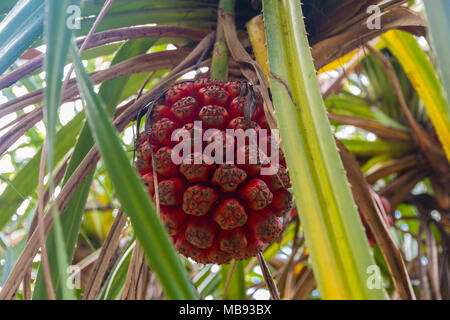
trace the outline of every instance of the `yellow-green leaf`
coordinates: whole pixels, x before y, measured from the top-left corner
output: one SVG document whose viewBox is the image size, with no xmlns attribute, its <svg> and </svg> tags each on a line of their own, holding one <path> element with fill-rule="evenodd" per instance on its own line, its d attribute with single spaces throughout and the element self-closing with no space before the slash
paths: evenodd
<svg viewBox="0 0 450 320">
<path fill-rule="evenodd" d="M 391 30 L 382 36 L 388 48 L 398 59 L 415 89 L 423 102 L 429 117 L 435 128 L 447 156 L 450 162 L 450 106 L 445 97 L 444 92 L 435 71 L 428 58 L 417 42 L 413 35 L 403 31 L 395 30 Z"/>
</svg>

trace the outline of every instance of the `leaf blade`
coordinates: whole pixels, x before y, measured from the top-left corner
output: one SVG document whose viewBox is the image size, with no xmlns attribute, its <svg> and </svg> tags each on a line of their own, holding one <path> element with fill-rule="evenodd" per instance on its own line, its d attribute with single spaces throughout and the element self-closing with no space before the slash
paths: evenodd
<svg viewBox="0 0 450 320">
<path fill-rule="evenodd" d="M 75 250 L 76 242 L 84 212 L 85 206 L 94 174 L 94 169 L 85 179 L 73 196 L 61 215 L 61 227 L 63 232 L 67 255 L 71 258 Z M 89 126 L 86 122 L 77 141 L 65 175 L 64 182 L 65 183 L 81 162 L 94 144 Z M 104 82 L 100 87 L 99 94 L 106 103 L 109 116 L 113 114 L 116 106 L 119 102 L 121 94 L 127 84 L 129 77 L 123 77 Z M 157 39 L 139 39 L 129 41 L 122 46 L 112 60 L 111 65 L 116 64 L 126 59 L 146 52 Z M 49 241 L 47 245 L 47 250 L 49 257 L 49 263 L 54 283 L 58 283 L 58 276 L 55 242 Z M 47 295 L 42 269 L 38 274 L 35 289 L 33 293 L 33 298 L 38 299 L 46 299 Z M 49 237 L 52 238 L 55 232 L 52 230 Z"/>
<path fill-rule="evenodd" d="M 46 0 L 46 17 L 44 27 L 44 36 L 46 47 L 52 49 L 46 51 L 44 62 L 44 67 L 47 86 L 44 89 L 44 122 L 46 126 L 46 139 L 44 143 L 47 143 L 47 166 L 49 174 L 49 188 L 52 195 L 54 188 L 53 175 L 53 171 L 55 164 L 55 138 L 58 121 L 58 111 L 60 106 L 63 87 L 63 74 L 69 48 L 72 31 L 67 28 L 66 21 L 66 14 L 69 0 Z M 53 244 L 56 250 L 56 261 L 57 273 L 52 276 L 57 278 L 55 291 L 58 297 L 64 299 L 75 299 L 74 291 L 66 286 L 66 277 L 70 263 L 66 249 L 60 217 L 55 206 L 52 214 L 54 214 L 54 225 L 53 232 L 47 236 L 47 241 Z"/>
<path fill-rule="evenodd" d="M 326 299 L 384 299 L 383 290 L 371 290 L 366 287 L 367 268 L 374 263 L 356 208 L 331 131 L 318 83 L 306 34 L 300 2 L 291 0 L 280 1 L 263 0 L 263 8 L 271 74 L 270 81 L 275 108 L 294 193 L 301 221 L 304 228 L 307 245 L 311 253 L 312 262 L 320 293 Z M 292 95 L 288 94 L 286 86 L 290 89 Z"/>
<path fill-rule="evenodd" d="M 448 160 L 450 161 L 450 104 L 446 101 L 443 89 L 435 72 L 425 53 L 412 35 L 406 32 L 398 30 L 392 30 L 381 36 L 387 45 L 388 49 L 396 56 L 409 78 L 411 82 L 424 104 L 430 119 L 434 126 L 444 149 Z"/>
<path fill-rule="evenodd" d="M 0 60 L 0 74 L 4 73 L 29 46 L 42 34 L 44 17 L 44 0 L 21 0 L 14 6 L 5 18 L 0 24 L 0 56 L 2 57 Z"/>
</svg>

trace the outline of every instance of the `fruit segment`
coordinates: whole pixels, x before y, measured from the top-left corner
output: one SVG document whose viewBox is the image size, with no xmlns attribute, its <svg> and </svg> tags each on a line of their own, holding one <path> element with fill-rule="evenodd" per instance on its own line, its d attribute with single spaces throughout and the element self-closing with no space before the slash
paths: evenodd
<svg viewBox="0 0 450 320">
<path fill-rule="evenodd" d="M 275 214 L 279 217 L 281 217 L 286 213 L 292 208 L 292 196 L 290 192 L 285 189 L 281 189 L 273 192 L 273 197 L 272 201 L 269 206 Z"/>
<path fill-rule="evenodd" d="M 254 237 L 261 240 L 265 242 L 270 242 L 277 238 L 281 230 L 281 222 L 270 209 L 267 208 L 260 211 L 253 211 L 249 213 L 249 219 L 248 226 L 249 230 Z"/>
<path fill-rule="evenodd" d="M 212 184 L 217 186 L 224 192 L 233 192 L 237 189 L 240 184 L 246 180 L 247 176 L 245 171 L 237 167 L 233 164 L 223 164 L 218 167 L 214 172 L 211 180 Z"/>
<path fill-rule="evenodd" d="M 212 188 L 208 186 L 200 185 L 195 185 L 187 188 L 183 196 L 183 211 L 187 214 L 198 216 L 206 215 L 211 208 L 214 203 L 218 200 L 218 195 L 216 191 Z"/>
<path fill-rule="evenodd" d="M 243 206 L 236 199 L 232 198 L 228 198 L 221 201 L 217 208 L 214 212 L 213 217 L 214 221 L 224 230 L 230 230 L 242 226 L 246 223 L 247 219 L 247 215 Z"/>
<path fill-rule="evenodd" d="M 223 252 L 234 254 L 238 254 L 242 249 L 246 248 L 247 244 L 247 240 L 243 229 L 240 228 L 229 231 L 225 230 L 220 231 L 218 239 L 220 250 L 225 251 Z"/>
<path fill-rule="evenodd" d="M 185 237 L 187 241 L 198 248 L 205 249 L 211 247 L 213 243 L 216 231 L 216 227 L 211 220 L 205 217 L 190 217 L 187 224 L 185 233 Z"/>
<path fill-rule="evenodd" d="M 251 210 L 260 210 L 266 207 L 272 202 L 273 196 L 271 192 L 264 181 L 259 179 L 251 179 L 248 183 L 239 190 L 239 195 L 241 198 Z"/>
</svg>

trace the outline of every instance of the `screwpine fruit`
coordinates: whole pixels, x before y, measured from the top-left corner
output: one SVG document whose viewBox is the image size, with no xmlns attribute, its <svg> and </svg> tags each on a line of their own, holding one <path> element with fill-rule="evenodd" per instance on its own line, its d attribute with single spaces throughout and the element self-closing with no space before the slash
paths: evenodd
<svg viewBox="0 0 450 320">
<path fill-rule="evenodd" d="M 270 171 L 274 168 L 268 160 L 271 155 L 272 138 L 270 130 L 258 142 L 266 145 L 266 157 L 264 162 L 259 153 L 253 152 L 256 147 L 245 140 L 244 145 L 238 145 L 236 136 L 230 138 L 227 129 L 254 129 L 258 137 L 262 129 L 268 129 L 261 102 L 250 95 L 242 82 L 232 81 L 224 83 L 209 79 L 202 79 L 192 82 L 184 82 L 174 85 L 153 107 L 150 119 L 149 132 L 140 136 L 136 141 L 136 166 L 153 200 L 158 189 L 161 219 L 173 241 L 176 249 L 182 254 L 200 263 L 227 264 L 233 259 L 247 259 L 256 255 L 266 243 L 271 243 L 279 236 L 282 226 L 280 218 L 292 209 L 292 197 L 289 191 L 290 183 L 282 153 L 279 153 L 277 171 Z M 173 153 L 178 154 L 177 144 L 181 141 L 187 144 L 191 151 L 179 162 L 173 161 Z M 254 113 L 246 119 L 245 111 L 249 98 L 252 102 Z M 195 127 L 201 124 L 200 142 L 193 139 Z M 207 129 L 215 129 L 212 135 L 206 136 Z M 189 138 L 182 138 L 182 131 L 189 133 Z M 268 169 L 263 175 L 262 169 Z"/>
</svg>

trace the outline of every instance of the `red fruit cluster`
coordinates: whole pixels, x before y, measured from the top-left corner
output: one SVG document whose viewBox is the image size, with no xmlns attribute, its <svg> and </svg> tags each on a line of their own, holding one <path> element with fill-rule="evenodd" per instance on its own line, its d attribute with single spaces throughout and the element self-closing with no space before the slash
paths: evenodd
<svg viewBox="0 0 450 320">
<path fill-rule="evenodd" d="M 137 168 L 148 188 L 149 195 L 155 197 L 155 179 L 158 185 L 161 214 L 161 218 L 178 251 L 182 254 L 200 263 L 229 263 L 231 259 L 247 259 L 256 255 L 265 243 L 269 243 L 278 237 L 281 230 L 281 222 L 279 218 L 292 208 L 292 198 L 289 189 L 289 178 L 285 167 L 281 164 L 277 173 L 269 175 L 261 175 L 261 168 L 269 165 L 254 161 L 254 153 L 249 152 L 252 147 L 247 145 L 237 149 L 236 140 L 227 140 L 225 129 L 268 129 L 261 103 L 257 103 L 254 113 L 250 119 L 244 118 L 244 107 L 247 96 L 241 93 L 241 83 L 234 81 L 223 83 L 207 79 L 175 84 L 153 108 L 148 142 L 145 134 L 137 142 Z M 194 129 L 193 121 L 201 121 L 203 130 L 214 128 L 221 131 L 201 142 L 201 153 L 196 149 L 179 164 L 173 162 L 171 156 L 172 150 L 178 142 L 171 139 L 173 132 L 180 127 L 192 133 Z M 220 140 L 224 141 L 223 160 L 233 148 L 234 161 L 217 164 L 203 152 L 207 146 L 212 147 Z M 270 147 L 271 136 L 268 130 L 268 138 L 260 139 Z M 238 164 L 237 157 L 245 158 L 246 163 Z M 153 172 L 153 165 L 157 175 L 156 180 Z M 284 159 L 279 159 L 280 163 L 284 164 Z"/>
</svg>

